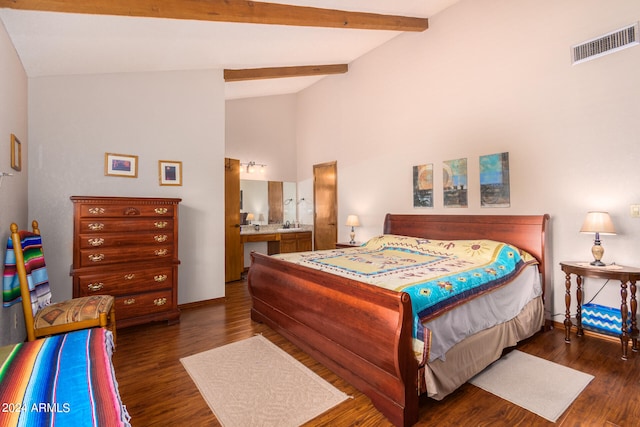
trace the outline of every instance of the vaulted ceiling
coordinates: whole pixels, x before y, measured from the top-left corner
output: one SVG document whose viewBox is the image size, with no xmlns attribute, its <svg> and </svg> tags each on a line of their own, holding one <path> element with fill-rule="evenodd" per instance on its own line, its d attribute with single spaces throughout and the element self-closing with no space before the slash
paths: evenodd
<svg viewBox="0 0 640 427">
<path fill-rule="evenodd" d="M 281 0 L 287 3 L 269 3 L 231 0 L 0 0 L 0 18 L 8 32 L 29 77 L 106 73 L 209 69 L 224 69 L 226 99 L 294 93 L 312 84 L 327 75 L 348 72 L 348 64 L 405 31 L 425 31 L 428 27 L 428 18 L 460 0 Z"/>
</svg>

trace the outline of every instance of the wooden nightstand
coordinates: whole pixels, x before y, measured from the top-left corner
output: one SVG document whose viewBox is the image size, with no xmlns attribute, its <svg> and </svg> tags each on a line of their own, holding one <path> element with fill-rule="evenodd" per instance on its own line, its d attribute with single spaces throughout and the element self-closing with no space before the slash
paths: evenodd
<svg viewBox="0 0 640 427">
<path fill-rule="evenodd" d="M 566 310 L 564 325 L 566 334 L 565 341 L 570 343 L 570 331 L 572 324 L 570 314 L 571 292 L 571 275 L 575 273 L 577 286 L 576 293 L 577 303 L 576 322 L 578 336 L 583 336 L 582 317 L 582 287 L 583 277 L 611 280 L 619 280 L 621 289 L 621 311 L 622 325 L 620 337 L 622 345 L 622 359 L 627 360 L 628 341 L 632 339 L 632 351 L 638 351 L 638 331 L 636 317 L 637 308 L 636 291 L 636 281 L 640 280 L 640 268 L 611 265 L 603 267 L 595 267 L 586 262 L 560 262 L 561 268 L 566 276 L 565 286 L 566 290 L 565 298 Z M 625 327 L 629 310 L 631 314 L 631 330 Z M 627 304 L 628 287 L 630 292 L 630 308 Z"/>
<path fill-rule="evenodd" d="M 362 245 L 362 242 L 356 242 L 352 244 L 353 243 L 347 242 L 337 242 L 335 245 L 336 249 L 358 247 Z"/>
</svg>

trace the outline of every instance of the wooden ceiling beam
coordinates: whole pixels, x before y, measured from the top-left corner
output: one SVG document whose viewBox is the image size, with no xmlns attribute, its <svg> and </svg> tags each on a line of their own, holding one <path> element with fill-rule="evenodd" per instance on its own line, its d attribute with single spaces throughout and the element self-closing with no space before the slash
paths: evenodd
<svg viewBox="0 0 640 427">
<path fill-rule="evenodd" d="M 337 74 L 342 74 L 348 72 L 348 64 L 334 64 L 330 65 L 304 66 L 277 67 L 267 68 L 239 69 L 224 69 L 224 78 L 225 82 L 233 82 L 251 80 L 255 80 L 279 78 L 298 77 Z"/>
<path fill-rule="evenodd" d="M 409 31 L 420 32 L 428 28 L 428 18 L 410 17 L 346 11 L 241 0 L 0 0 L 0 8 L 40 11 L 86 14 L 178 19 L 246 23 L 319 27 L 374 30 Z"/>
</svg>

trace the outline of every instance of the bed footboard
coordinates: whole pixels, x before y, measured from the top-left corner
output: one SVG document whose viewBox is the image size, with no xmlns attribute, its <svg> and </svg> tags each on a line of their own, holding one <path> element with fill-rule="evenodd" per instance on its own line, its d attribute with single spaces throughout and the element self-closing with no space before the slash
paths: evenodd
<svg viewBox="0 0 640 427">
<path fill-rule="evenodd" d="M 396 426 L 409 426 L 415 424 L 418 418 L 417 363 L 411 348 L 412 315 L 410 297 L 405 293 L 399 293 L 369 286 L 353 280 L 328 274 L 257 253 L 252 253 L 252 262 L 248 278 L 249 289 L 252 300 L 251 319 L 268 325 L 369 397 L 374 405 Z"/>
</svg>

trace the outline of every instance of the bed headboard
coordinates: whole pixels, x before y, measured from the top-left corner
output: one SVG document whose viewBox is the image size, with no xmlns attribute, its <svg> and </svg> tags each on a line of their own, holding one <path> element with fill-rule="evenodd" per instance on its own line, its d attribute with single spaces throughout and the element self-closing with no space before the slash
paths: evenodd
<svg viewBox="0 0 640 427">
<path fill-rule="evenodd" d="M 547 229 L 550 218 L 549 214 L 539 215 L 423 215 L 401 214 L 387 214 L 384 223 L 384 233 L 429 238 L 437 240 L 460 240 L 487 239 L 505 242 L 525 250 L 538 259 L 544 286 L 549 282 L 547 275 L 550 271 L 546 264 L 547 258 Z"/>
</svg>

